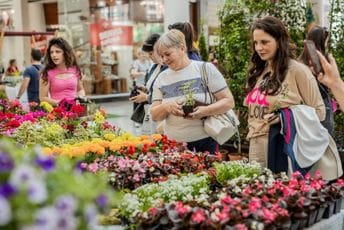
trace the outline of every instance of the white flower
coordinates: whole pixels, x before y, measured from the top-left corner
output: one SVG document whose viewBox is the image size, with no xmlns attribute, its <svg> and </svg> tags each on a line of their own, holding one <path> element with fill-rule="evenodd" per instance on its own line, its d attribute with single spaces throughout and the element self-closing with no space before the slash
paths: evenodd
<svg viewBox="0 0 344 230">
<path fill-rule="evenodd" d="M 36 224 L 35 229 L 40 230 L 52 229 L 56 229 L 57 225 L 57 218 L 59 213 L 58 212 L 54 207 L 50 206 L 37 210 L 35 214 L 35 220 Z"/>
<path fill-rule="evenodd" d="M 43 180 L 38 180 L 34 181 L 31 181 L 28 185 L 28 198 L 32 203 L 39 204 L 43 202 L 47 199 L 48 195 L 47 191 L 46 186 Z"/>
<path fill-rule="evenodd" d="M 57 226 L 56 230 L 72 230 L 77 229 L 78 222 L 77 218 L 73 215 L 65 215 L 57 217 Z"/>
<path fill-rule="evenodd" d="M 37 180 L 38 176 L 33 167 L 25 164 L 20 164 L 22 165 L 18 165 L 13 171 L 10 178 L 10 183 L 17 187 L 18 187 L 22 185 L 27 185 L 31 183 L 33 181 Z"/>
<path fill-rule="evenodd" d="M 74 215 L 75 210 L 76 211 L 78 204 L 78 203 L 74 196 L 70 195 L 64 195 L 59 197 L 58 197 L 55 202 L 55 206 L 58 211 L 63 215 Z"/>
<path fill-rule="evenodd" d="M 6 199 L 4 197 L 0 196 L 0 226 L 7 225 L 5 224 L 9 223 L 12 218 L 12 214 L 10 205 Z"/>
</svg>

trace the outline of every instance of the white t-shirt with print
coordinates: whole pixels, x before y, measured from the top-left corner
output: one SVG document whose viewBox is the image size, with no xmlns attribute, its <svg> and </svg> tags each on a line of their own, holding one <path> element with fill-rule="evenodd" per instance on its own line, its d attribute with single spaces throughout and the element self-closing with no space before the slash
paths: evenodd
<svg viewBox="0 0 344 230">
<path fill-rule="evenodd" d="M 160 101 L 164 102 L 175 101 L 182 101 L 184 98 L 184 94 L 181 88 L 183 84 L 190 81 L 194 81 L 192 87 L 194 90 L 194 98 L 198 101 L 210 104 L 209 94 L 205 98 L 205 90 L 202 84 L 202 80 L 201 75 L 203 62 L 197 61 L 191 61 L 191 63 L 183 69 L 176 71 L 168 69 L 161 73 L 160 74 L 154 85 L 152 101 Z M 180 142 L 187 142 L 196 141 L 208 137 L 203 128 L 203 121 L 200 119 L 186 119 L 182 117 L 169 114 L 166 121 L 164 132 L 169 139 L 173 139 Z M 208 89 L 214 94 L 228 87 L 225 80 L 222 75 L 212 63 L 206 63 L 206 68 L 208 75 Z"/>
</svg>

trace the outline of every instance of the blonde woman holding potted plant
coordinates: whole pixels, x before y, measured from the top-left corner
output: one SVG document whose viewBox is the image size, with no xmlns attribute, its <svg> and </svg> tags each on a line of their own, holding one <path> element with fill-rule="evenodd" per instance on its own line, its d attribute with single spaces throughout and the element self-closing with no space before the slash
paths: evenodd
<svg viewBox="0 0 344 230">
<path fill-rule="evenodd" d="M 206 63 L 205 66 L 209 80 L 208 88 L 216 99 L 215 103 L 209 105 L 205 104 L 207 97 L 209 103 L 209 96 L 207 91 L 202 84 L 202 68 L 203 62 L 195 61 L 188 59 L 187 50 L 184 34 L 178 30 L 172 29 L 161 36 L 156 45 L 158 54 L 160 55 L 164 63 L 168 65 L 168 69 L 160 74 L 154 85 L 151 112 L 153 120 L 158 121 L 165 120 L 164 132 L 169 139 L 173 139 L 179 142 L 187 142 L 187 149 L 204 152 L 207 151 L 212 154 L 216 152 L 218 144 L 204 131 L 202 118 L 209 116 L 223 113 L 234 107 L 234 100 L 224 78 L 212 63 Z M 185 85 L 188 85 L 188 91 L 192 90 L 192 95 L 195 102 L 194 108 L 192 112 L 186 116 L 185 112 L 181 109 L 186 100 L 185 95 L 191 95 L 185 93 L 186 88 Z"/>
</svg>

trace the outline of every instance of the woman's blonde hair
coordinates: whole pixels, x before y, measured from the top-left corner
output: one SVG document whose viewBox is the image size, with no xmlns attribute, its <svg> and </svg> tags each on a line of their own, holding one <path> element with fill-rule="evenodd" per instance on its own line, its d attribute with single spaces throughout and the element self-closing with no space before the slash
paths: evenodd
<svg viewBox="0 0 344 230">
<path fill-rule="evenodd" d="M 163 48 L 179 48 L 183 47 L 185 49 L 185 53 L 187 51 L 186 47 L 186 43 L 184 34 L 180 31 L 176 29 L 171 29 L 162 35 L 156 43 L 157 51 L 160 55 L 160 49 Z"/>
</svg>

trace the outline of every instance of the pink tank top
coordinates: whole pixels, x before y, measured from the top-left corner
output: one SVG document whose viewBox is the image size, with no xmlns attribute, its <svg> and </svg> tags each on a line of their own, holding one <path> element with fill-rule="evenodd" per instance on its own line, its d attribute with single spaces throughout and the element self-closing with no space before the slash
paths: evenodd
<svg viewBox="0 0 344 230">
<path fill-rule="evenodd" d="M 59 101 L 65 98 L 68 99 L 74 99 L 77 95 L 77 88 L 78 80 L 80 77 L 76 67 L 71 67 L 66 70 L 53 69 L 53 70 L 48 71 L 48 81 L 50 85 L 50 96 L 51 98 Z"/>
</svg>

